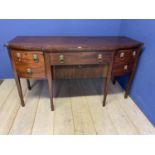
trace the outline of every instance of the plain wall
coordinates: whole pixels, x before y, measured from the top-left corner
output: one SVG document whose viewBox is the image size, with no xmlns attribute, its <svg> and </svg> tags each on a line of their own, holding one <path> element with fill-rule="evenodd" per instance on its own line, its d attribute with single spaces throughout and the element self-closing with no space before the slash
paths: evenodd
<svg viewBox="0 0 155 155">
<path fill-rule="evenodd" d="M 130 94 L 131 97 L 153 124 L 155 127 L 155 80 L 155 30 L 155 20 L 122 20 L 120 30 L 120 34 L 122 35 L 126 35 L 130 37 L 138 40 L 144 42 L 144 47 L 141 55 L 139 60 L 138 67 L 132 86 Z M 122 85 L 123 87 L 126 82 L 126 78 L 120 78 L 119 81 Z"/>
<path fill-rule="evenodd" d="M 0 20 L 0 79 L 8 78 L 12 78 L 13 76 L 11 67 L 10 62 L 6 48 L 5 49 L 3 45 L 8 41 L 18 35 L 61 35 L 59 36 L 68 35 L 81 35 L 92 36 L 97 35 L 95 36 L 104 35 L 119 35 L 120 29 L 120 24 L 121 20 L 54 20 L 48 19 L 50 20 Z"/>
</svg>

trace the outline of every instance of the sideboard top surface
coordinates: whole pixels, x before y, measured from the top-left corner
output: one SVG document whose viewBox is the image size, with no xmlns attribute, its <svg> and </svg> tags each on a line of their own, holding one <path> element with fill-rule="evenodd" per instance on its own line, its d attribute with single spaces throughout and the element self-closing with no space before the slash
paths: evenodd
<svg viewBox="0 0 155 155">
<path fill-rule="evenodd" d="M 6 45 L 8 48 L 12 48 L 24 50 L 43 50 L 50 51 L 69 50 L 75 51 L 86 50 L 118 50 L 122 49 L 135 48 L 139 47 L 143 45 L 143 43 L 127 37 L 125 36 L 17 36 L 6 44 Z"/>
</svg>

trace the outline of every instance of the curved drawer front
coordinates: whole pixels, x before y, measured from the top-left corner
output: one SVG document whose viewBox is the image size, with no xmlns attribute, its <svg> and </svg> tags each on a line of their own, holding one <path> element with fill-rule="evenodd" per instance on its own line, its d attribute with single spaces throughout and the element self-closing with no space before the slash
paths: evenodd
<svg viewBox="0 0 155 155">
<path fill-rule="evenodd" d="M 137 50 L 135 49 L 130 49 L 128 50 L 123 50 L 117 51 L 114 61 L 114 64 L 125 64 L 129 63 L 134 62 L 137 55 Z"/>
<path fill-rule="evenodd" d="M 133 71 L 133 67 L 137 56 L 138 56 L 138 49 L 131 49 L 127 50 L 121 50 L 117 51 L 116 56 L 115 54 L 114 62 L 113 66 L 112 73 L 114 76 L 118 76 L 127 74 Z"/>
<path fill-rule="evenodd" d="M 106 64 L 111 62 L 112 58 L 112 52 L 79 52 L 77 53 L 65 52 L 63 53 L 51 53 L 49 54 L 50 60 L 51 65 L 78 65 L 95 64 Z"/>
<path fill-rule="evenodd" d="M 12 54 L 12 56 L 15 66 L 17 72 L 20 77 L 31 78 L 44 78 L 45 76 L 45 64 L 44 59 L 43 52 L 39 51 L 25 51 L 11 50 Z"/>
<path fill-rule="evenodd" d="M 36 66 L 43 66 L 44 64 L 44 59 L 43 52 L 39 51 L 41 52 L 35 51 L 14 51 L 12 50 L 13 59 L 16 65 L 17 63 L 17 65 L 20 64 L 26 65 L 28 64 Z"/>
<path fill-rule="evenodd" d="M 45 69 L 43 68 L 41 68 L 33 66 L 34 67 L 30 66 L 26 66 L 20 65 L 22 66 L 17 66 L 16 69 L 17 72 L 20 77 L 29 78 L 45 78 Z"/>
<path fill-rule="evenodd" d="M 133 63 L 129 63 L 131 64 L 118 65 L 120 64 L 116 65 L 113 66 L 112 74 L 116 76 L 123 75 L 127 74 L 133 71 Z"/>
</svg>

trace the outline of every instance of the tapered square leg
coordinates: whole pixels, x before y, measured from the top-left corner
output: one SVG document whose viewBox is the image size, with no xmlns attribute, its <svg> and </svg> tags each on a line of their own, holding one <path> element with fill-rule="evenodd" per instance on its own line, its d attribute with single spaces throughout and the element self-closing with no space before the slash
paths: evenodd
<svg viewBox="0 0 155 155">
<path fill-rule="evenodd" d="M 134 73 L 131 73 L 129 76 L 129 77 L 125 91 L 124 98 L 127 98 L 129 93 L 129 91 L 131 87 L 132 81 L 133 81 Z"/>
<path fill-rule="evenodd" d="M 133 68 L 133 70 L 129 75 L 129 77 L 125 91 L 124 98 L 127 98 L 131 87 L 131 85 L 133 81 L 134 76 L 135 74 L 138 61 L 139 56 L 141 51 L 141 49 L 140 47 L 137 51 L 137 56 L 136 56 Z"/>
<path fill-rule="evenodd" d="M 104 107 L 106 104 L 106 100 L 108 92 L 109 86 L 110 86 L 111 74 L 112 68 L 112 64 L 109 64 L 108 69 L 107 76 L 106 74 L 104 85 L 104 92 L 103 105 Z"/>
<path fill-rule="evenodd" d="M 24 108 L 25 105 L 23 97 L 22 89 L 20 79 L 19 77 L 15 77 L 15 80 L 18 92 L 20 98 L 21 104 Z"/>
<path fill-rule="evenodd" d="M 50 99 L 51 107 L 51 111 L 54 111 L 54 108 L 53 99 Z"/>
<path fill-rule="evenodd" d="M 103 105 L 104 107 L 106 103 L 107 91 L 107 77 L 105 78 L 104 87 L 104 96 L 103 101 Z"/>
<path fill-rule="evenodd" d="M 27 86 L 28 90 L 31 90 L 30 80 L 28 79 L 26 79 L 27 83 Z"/>
<path fill-rule="evenodd" d="M 114 86 L 116 82 L 116 77 L 112 77 L 112 82 Z"/>
<path fill-rule="evenodd" d="M 110 77 L 106 77 L 108 78 L 105 78 L 104 88 L 104 92 L 103 105 L 104 107 L 106 104 L 106 100 L 107 96 L 110 83 Z"/>
<path fill-rule="evenodd" d="M 51 107 L 51 111 L 54 111 L 53 96 L 53 68 L 50 63 L 49 56 L 48 54 L 45 54 L 46 62 L 46 72 L 48 83 L 49 94 Z"/>
<path fill-rule="evenodd" d="M 50 67 L 49 66 L 47 70 L 49 71 L 47 71 L 48 75 L 47 73 L 48 82 L 49 94 L 51 106 L 51 110 L 54 111 L 53 97 L 53 81 L 52 76 L 53 78 L 52 73 L 52 68 Z"/>
</svg>

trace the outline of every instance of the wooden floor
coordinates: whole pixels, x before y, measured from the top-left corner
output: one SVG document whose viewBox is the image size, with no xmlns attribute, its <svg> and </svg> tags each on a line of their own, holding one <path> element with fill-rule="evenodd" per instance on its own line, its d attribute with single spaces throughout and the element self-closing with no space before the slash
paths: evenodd
<svg viewBox="0 0 155 155">
<path fill-rule="evenodd" d="M 50 111 L 50 102 L 48 96 L 48 92 L 47 81 L 31 81 L 33 87 L 31 91 L 27 90 L 25 79 L 21 81 L 23 87 L 24 97 L 26 104 L 24 108 L 20 106 L 20 102 L 15 85 L 14 80 L 5 80 L 0 86 L 0 134 L 83 134 L 142 134 L 155 134 L 155 129 L 144 115 L 130 98 L 126 99 L 123 98 L 123 92 L 118 83 L 115 84 L 115 86 L 111 84 L 106 107 L 102 107 L 103 89 L 103 83 L 102 79 L 82 79 L 78 80 L 56 80 L 54 84 L 54 97 L 55 111 L 53 112 Z"/>
</svg>

